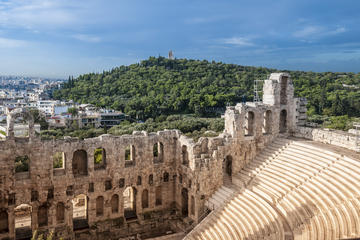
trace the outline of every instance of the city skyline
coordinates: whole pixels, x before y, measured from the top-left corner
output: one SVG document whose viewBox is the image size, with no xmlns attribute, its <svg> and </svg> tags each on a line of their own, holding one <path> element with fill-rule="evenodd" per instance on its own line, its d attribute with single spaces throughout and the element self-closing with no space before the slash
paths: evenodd
<svg viewBox="0 0 360 240">
<path fill-rule="evenodd" d="M 357 11 L 360 3 L 354 0 L 338 1 L 280 1 L 272 2 L 263 0 L 249 2 L 243 1 L 167 1 L 163 0 L 145 1 L 118 1 L 110 0 L 105 2 L 97 0 L 84 1 L 56 0 L 51 1 L 31 0 L 26 2 L 18 0 L 0 0 L 0 75 L 17 75 L 64 78 L 90 72 L 101 72 L 117 66 L 135 63 L 150 56 L 167 56 L 168 51 L 173 50 L 175 58 L 203 59 L 243 65 L 268 67 L 279 69 L 314 71 L 360 72 L 360 65 L 359 16 Z"/>
</svg>

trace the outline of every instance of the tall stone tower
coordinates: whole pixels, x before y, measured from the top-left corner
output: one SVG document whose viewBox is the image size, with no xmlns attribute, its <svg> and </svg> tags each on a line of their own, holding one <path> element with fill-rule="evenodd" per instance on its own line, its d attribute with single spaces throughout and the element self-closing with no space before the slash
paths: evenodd
<svg viewBox="0 0 360 240">
<path fill-rule="evenodd" d="M 168 54 L 168 58 L 171 60 L 173 60 L 174 59 L 173 52 L 171 49 Z"/>
<path fill-rule="evenodd" d="M 268 135 L 287 134 L 295 131 L 298 115 L 297 109 L 298 99 L 294 98 L 294 89 L 292 81 L 288 73 L 272 73 L 268 79 L 264 80 L 263 91 L 263 102 L 255 102 L 239 103 L 233 107 L 228 107 L 225 113 L 225 133 L 230 134 L 233 138 L 242 139 L 252 139 L 250 138 L 261 139 L 261 135 Z"/>
<path fill-rule="evenodd" d="M 295 126 L 296 120 L 295 118 L 296 114 L 296 103 L 294 97 L 294 89 L 292 79 L 288 73 L 272 73 L 269 78 L 269 79 L 264 81 L 263 92 L 263 104 L 265 104 L 273 106 L 276 113 L 274 117 L 274 123 L 278 122 L 278 126 L 279 133 L 283 133 L 290 132 L 295 130 Z"/>
</svg>

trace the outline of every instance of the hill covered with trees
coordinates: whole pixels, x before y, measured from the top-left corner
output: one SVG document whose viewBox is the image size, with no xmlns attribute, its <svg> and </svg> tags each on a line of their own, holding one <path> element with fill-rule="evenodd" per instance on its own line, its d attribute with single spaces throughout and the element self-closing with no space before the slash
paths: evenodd
<svg viewBox="0 0 360 240">
<path fill-rule="evenodd" d="M 270 73 L 280 71 L 280 70 L 258 67 L 253 67 L 207 61 L 180 59 L 170 60 L 163 57 L 150 57 L 149 59 L 127 66 L 121 66 L 102 73 L 91 73 L 82 75 L 75 79 L 71 79 L 59 90 L 54 91 L 53 96 L 57 99 L 71 99 L 80 103 L 91 103 L 101 107 L 107 107 L 125 112 L 134 118 L 144 120 L 162 115 L 194 113 L 199 116 L 205 117 L 214 116 L 228 104 L 232 105 L 245 99 L 249 101 L 253 100 L 253 89 L 254 79 L 266 79 Z M 330 116 L 344 116 L 343 118 L 360 117 L 360 74 L 327 72 L 321 73 L 298 71 L 283 71 L 290 73 L 294 83 L 296 96 L 308 98 L 308 114 L 316 121 L 330 120 Z"/>
</svg>

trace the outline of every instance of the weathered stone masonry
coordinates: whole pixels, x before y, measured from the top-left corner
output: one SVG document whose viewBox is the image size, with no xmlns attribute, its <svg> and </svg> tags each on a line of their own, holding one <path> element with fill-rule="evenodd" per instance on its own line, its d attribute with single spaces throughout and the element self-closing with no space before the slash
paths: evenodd
<svg viewBox="0 0 360 240">
<path fill-rule="evenodd" d="M 293 97 L 293 87 L 290 75 L 283 73 L 276 73 L 264 82 L 263 102 L 240 104 L 227 108 L 225 115 L 225 131 L 216 138 L 201 138 L 196 143 L 176 130 L 166 130 L 155 133 L 135 132 L 131 135 L 118 136 L 104 135 L 96 138 L 81 140 L 70 138 L 59 140 L 40 140 L 33 132 L 33 119 L 29 119 L 30 137 L 26 139 L 15 138 L 11 133 L 14 118 L 29 115 L 25 112 L 13 111 L 8 118 L 9 131 L 7 140 L 0 142 L 0 198 L 0 239 L 15 239 L 15 208 L 24 204 L 31 206 L 31 226 L 28 230 L 37 230 L 42 231 L 55 230 L 56 236 L 66 239 L 82 238 L 85 233 L 87 239 L 96 239 L 100 236 L 119 237 L 148 232 L 159 233 L 169 230 L 178 231 L 176 221 L 183 219 L 190 226 L 194 226 L 206 213 L 205 201 L 221 186 L 226 178 L 231 178 L 232 173 L 238 172 L 267 144 L 280 134 L 290 134 L 295 132 L 301 116 L 297 110 L 300 100 Z M 27 156 L 30 162 L 28 171 L 15 172 L 15 159 L 20 156 Z M 73 207 L 77 204 L 88 209 L 81 221 L 75 221 Z M 53 168 L 54 155 L 65 157 L 63 167 Z M 103 162 L 99 165 L 94 162 L 96 150 L 101 153 Z M 79 196 L 86 196 L 83 203 L 72 203 Z M 133 197 L 134 201 L 129 212 L 129 203 L 124 201 Z"/>
</svg>

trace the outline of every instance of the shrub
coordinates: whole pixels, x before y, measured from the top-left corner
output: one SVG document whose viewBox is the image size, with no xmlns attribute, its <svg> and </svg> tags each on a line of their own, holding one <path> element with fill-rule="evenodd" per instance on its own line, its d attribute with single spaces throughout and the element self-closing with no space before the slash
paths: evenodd
<svg viewBox="0 0 360 240">
<path fill-rule="evenodd" d="M 29 171 L 29 158 L 26 154 L 25 156 L 17 156 L 15 159 L 15 171 L 16 173 L 21 172 L 25 172 Z"/>
</svg>

